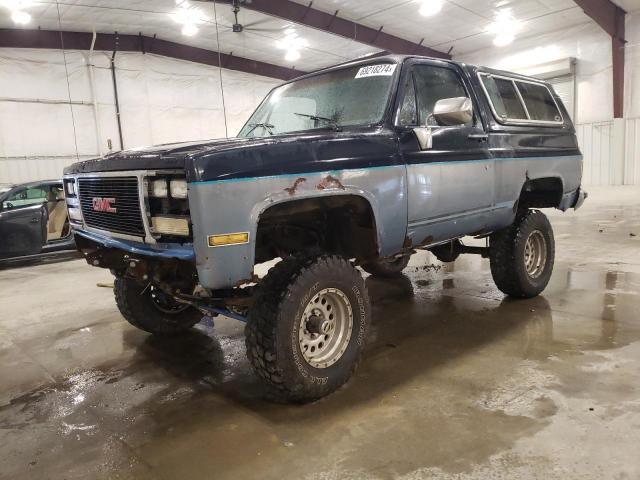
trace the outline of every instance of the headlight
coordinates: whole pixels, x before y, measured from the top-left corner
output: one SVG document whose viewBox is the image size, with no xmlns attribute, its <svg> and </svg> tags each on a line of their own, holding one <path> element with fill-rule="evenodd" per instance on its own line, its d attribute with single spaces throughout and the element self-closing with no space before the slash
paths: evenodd
<svg viewBox="0 0 640 480">
<path fill-rule="evenodd" d="M 168 185 L 166 179 L 158 179 L 152 181 L 150 187 L 150 196 L 158 198 L 168 198 Z"/>
<path fill-rule="evenodd" d="M 151 218 L 152 224 L 152 229 L 155 233 L 189 237 L 189 223 L 187 218 L 173 217 L 156 216 Z"/>
<path fill-rule="evenodd" d="M 183 199 L 187 198 L 187 181 L 183 179 L 174 179 L 170 181 L 170 193 L 173 198 Z"/>
</svg>

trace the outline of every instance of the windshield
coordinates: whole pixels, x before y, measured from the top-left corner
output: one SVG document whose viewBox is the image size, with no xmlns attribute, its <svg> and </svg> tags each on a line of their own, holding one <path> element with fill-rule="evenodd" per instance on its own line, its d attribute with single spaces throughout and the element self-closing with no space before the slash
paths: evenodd
<svg viewBox="0 0 640 480">
<path fill-rule="evenodd" d="M 261 137 L 292 132 L 324 128 L 339 130 L 346 126 L 367 125 L 381 122 L 387 105 L 392 83 L 393 75 L 397 68 L 397 64 L 380 64 L 352 67 L 314 76 L 287 84 L 274 89 L 252 116 L 240 132 L 238 137 Z"/>
</svg>

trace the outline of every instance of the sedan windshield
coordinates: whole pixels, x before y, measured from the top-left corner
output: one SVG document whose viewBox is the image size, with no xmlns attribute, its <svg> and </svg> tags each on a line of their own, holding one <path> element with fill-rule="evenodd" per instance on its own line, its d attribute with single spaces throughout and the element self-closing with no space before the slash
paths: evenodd
<svg viewBox="0 0 640 480">
<path fill-rule="evenodd" d="M 252 116 L 240 132 L 238 137 L 261 137 L 307 130 L 329 128 L 338 131 L 347 126 L 366 125 L 381 123 L 391 90 L 393 75 L 398 65 L 387 63 L 352 67 L 314 76 L 286 84 L 273 90 Z"/>
</svg>

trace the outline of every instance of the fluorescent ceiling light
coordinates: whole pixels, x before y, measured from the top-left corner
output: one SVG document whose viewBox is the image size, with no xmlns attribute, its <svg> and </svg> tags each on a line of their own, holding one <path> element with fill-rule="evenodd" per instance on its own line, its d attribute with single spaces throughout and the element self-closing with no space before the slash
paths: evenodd
<svg viewBox="0 0 640 480">
<path fill-rule="evenodd" d="M 442 10 L 444 1 L 442 0 L 422 0 L 421 6 L 418 12 L 423 16 L 427 17 L 436 15 Z"/>
<path fill-rule="evenodd" d="M 15 10 L 14 12 L 13 10 L 11 17 L 14 23 L 21 25 L 25 25 L 29 23 L 30 22 L 32 17 L 29 13 L 19 10 Z"/>
</svg>

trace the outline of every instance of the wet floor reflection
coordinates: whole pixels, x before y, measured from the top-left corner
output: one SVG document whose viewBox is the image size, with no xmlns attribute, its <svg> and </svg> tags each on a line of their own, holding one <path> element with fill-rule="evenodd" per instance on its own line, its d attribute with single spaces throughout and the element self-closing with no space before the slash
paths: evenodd
<svg viewBox="0 0 640 480">
<path fill-rule="evenodd" d="M 245 478 L 252 469 L 261 468 L 265 478 L 278 478 L 277 461 L 289 462 L 291 478 L 301 478 L 304 467 L 290 456 L 295 446 L 332 454 L 327 445 L 345 438 L 352 444 L 367 445 L 376 457 L 389 459 L 390 453 L 407 461 L 407 471 L 430 459 L 453 471 L 465 462 L 480 462 L 513 445 L 516 440 L 543 428 L 559 408 L 546 396 L 531 398 L 531 412 L 526 415 L 505 414 L 502 404 L 512 398 L 527 398 L 530 380 L 554 375 L 569 384 L 556 389 L 576 396 L 592 372 L 578 370 L 573 363 L 591 353 L 617 349 L 640 340 L 640 329 L 632 321 L 640 307 L 638 292 L 640 275 L 610 271 L 600 273 L 559 264 L 549 289 L 541 296 L 528 300 L 507 300 L 493 287 L 485 260 L 472 258 L 441 266 L 428 257 L 413 259 L 405 274 L 393 280 L 365 279 L 373 307 L 373 320 L 364 359 L 352 382 L 334 395 L 305 407 L 272 404 L 264 396 L 264 390 L 245 359 L 243 327 L 227 318 L 204 322 L 186 335 L 172 339 L 155 338 L 130 327 L 114 315 L 104 324 L 88 321 L 84 327 L 64 327 L 41 341 L 32 340 L 19 346 L 34 358 L 55 359 L 60 357 L 40 352 L 45 345 L 53 352 L 63 351 L 70 370 L 33 390 L 19 393 L 0 409 L 0 453 L 11 460 L 4 469 L 17 478 L 26 464 L 32 478 L 44 478 L 46 472 L 61 472 L 73 467 L 59 457 L 61 450 L 76 449 L 83 454 L 75 463 L 98 479 L 116 471 L 140 479 L 157 467 L 202 476 L 223 465 L 225 478 Z M 489 435 L 492 440 L 478 452 L 477 435 Z M 394 438 L 405 450 L 382 446 L 386 437 Z M 406 450 L 405 436 L 421 447 L 419 451 Z M 437 438 L 449 445 L 444 451 Z M 91 350 L 104 353 L 87 356 Z M 97 362 L 87 366 L 87 357 Z M 590 366 L 599 358 L 589 357 Z"/>
</svg>

